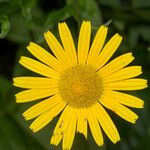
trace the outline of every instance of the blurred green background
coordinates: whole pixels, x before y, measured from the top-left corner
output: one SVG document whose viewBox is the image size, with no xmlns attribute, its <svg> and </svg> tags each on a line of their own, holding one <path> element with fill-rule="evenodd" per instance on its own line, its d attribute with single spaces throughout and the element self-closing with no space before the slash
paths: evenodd
<svg viewBox="0 0 150 150">
<path fill-rule="evenodd" d="M 31 122 L 26 122 L 21 115 L 28 107 L 35 103 L 23 104 L 16 104 L 14 94 L 19 90 L 12 86 L 12 77 L 28 75 L 33 74 L 18 64 L 18 61 L 21 55 L 32 56 L 27 52 L 26 47 L 31 40 L 48 49 L 43 37 L 43 33 L 48 30 L 50 30 L 58 37 L 57 22 L 66 21 L 70 27 L 76 42 L 77 40 L 79 28 L 82 20 L 90 20 L 93 26 L 92 30 L 93 36 L 100 25 L 105 24 L 109 26 L 109 30 L 108 39 L 117 32 L 121 34 L 124 38 L 120 47 L 115 56 L 131 51 L 132 51 L 136 58 L 133 64 L 143 66 L 143 77 L 150 80 L 150 0 L 0 0 L 0 150 L 48 150 L 61 149 L 61 144 L 57 147 L 49 145 L 49 139 L 51 135 L 58 118 L 56 118 L 45 128 L 37 133 L 32 133 L 28 127 Z M 141 98 L 145 101 L 145 105 L 144 109 L 138 110 L 134 110 L 140 117 L 136 124 L 133 125 L 119 118 L 111 112 L 109 112 L 121 135 L 121 142 L 115 145 L 104 135 L 105 140 L 105 144 L 101 149 L 106 150 L 150 150 L 150 91 L 147 87 L 147 89 L 131 93 Z M 87 142 L 82 135 L 77 134 L 73 145 L 72 149 L 77 150 L 96 150 L 101 148 L 96 145 L 90 133 Z"/>
</svg>

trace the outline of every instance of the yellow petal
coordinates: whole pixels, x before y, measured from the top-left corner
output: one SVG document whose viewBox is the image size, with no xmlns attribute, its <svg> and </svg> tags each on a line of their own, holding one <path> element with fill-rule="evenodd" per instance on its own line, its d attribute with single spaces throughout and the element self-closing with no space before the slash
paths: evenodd
<svg viewBox="0 0 150 150">
<path fill-rule="evenodd" d="M 120 35 L 116 34 L 108 41 L 108 42 L 105 46 L 100 54 L 99 53 L 98 60 L 96 66 L 95 66 L 97 70 L 104 66 L 109 60 L 115 52 L 119 46 L 122 40 L 122 37 Z"/>
<path fill-rule="evenodd" d="M 66 23 L 60 23 L 58 24 L 60 37 L 64 48 L 66 52 L 69 56 L 70 60 L 72 63 L 73 64 L 77 64 L 77 58 L 75 46 L 71 33 Z"/>
<path fill-rule="evenodd" d="M 86 139 L 87 137 L 87 118 L 85 114 L 85 110 L 83 107 L 82 109 L 78 109 L 78 115 L 77 128 L 77 132 L 82 133 L 85 137 Z"/>
<path fill-rule="evenodd" d="M 103 138 L 102 134 L 98 121 L 96 117 L 96 113 L 97 113 L 95 110 L 90 107 L 91 108 L 87 108 L 86 111 L 86 113 L 90 129 L 94 139 L 96 143 L 100 146 L 104 145 L 103 144 Z"/>
<path fill-rule="evenodd" d="M 29 88 L 43 89 L 50 88 L 48 89 L 52 88 L 56 88 L 58 84 L 58 79 L 54 79 L 42 77 L 17 77 L 13 79 L 14 83 L 15 86 L 23 88 L 27 88 L 31 89 Z"/>
<path fill-rule="evenodd" d="M 64 132 L 68 126 L 72 113 L 71 115 L 70 111 L 70 107 L 66 106 L 66 107 L 62 113 L 56 125 L 52 136 L 50 142 L 51 144 L 58 145 L 60 142 L 63 136 Z"/>
<path fill-rule="evenodd" d="M 71 108 L 69 113 L 71 114 L 71 118 L 70 118 L 68 126 L 64 133 L 62 146 L 64 150 L 68 150 L 71 149 L 71 145 L 72 146 L 75 135 L 77 120 L 77 112 L 75 108 Z"/>
<path fill-rule="evenodd" d="M 19 63 L 28 69 L 32 71 L 47 77 L 54 78 L 58 79 L 60 74 L 53 69 L 37 61 L 27 57 L 22 56 L 19 62 Z"/>
<path fill-rule="evenodd" d="M 102 76 L 100 77 L 104 77 L 113 73 L 123 68 L 129 64 L 129 63 L 133 61 L 134 57 L 133 58 L 132 53 L 127 53 L 125 54 L 124 54 L 114 59 L 106 65 L 99 70 L 98 73 Z"/>
<path fill-rule="evenodd" d="M 116 100 L 114 99 L 113 98 L 108 96 L 107 93 L 108 92 L 104 93 L 99 101 L 99 102 L 107 108 L 111 110 L 119 116 L 126 120 L 127 121 L 133 123 L 135 123 L 138 118 L 138 117 L 134 112 L 122 105 L 114 101 Z"/>
<path fill-rule="evenodd" d="M 99 54 L 102 48 L 106 38 L 108 28 L 107 27 L 102 25 L 98 30 L 91 46 L 88 56 L 87 60 L 87 64 L 90 65 L 95 66 L 97 62 L 96 60 L 95 62 L 95 58 L 98 57 Z"/>
<path fill-rule="evenodd" d="M 114 82 L 107 83 L 103 82 L 103 86 L 105 90 L 138 90 L 143 89 L 147 87 L 147 80 L 138 78 L 134 78 L 136 79 L 131 79 L 118 81 Z"/>
<path fill-rule="evenodd" d="M 69 58 L 68 56 L 58 41 L 54 35 L 49 31 L 48 32 L 44 34 L 46 40 L 50 48 L 55 55 L 62 64 L 67 67 L 71 65 L 71 61 L 70 63 Z"/>
<path fill-rule="evenodd" d="M 122 69 L 118 71 L 103 78 L 103 82 L 111 82 L 127 79 L 132 78 L 137 76 L 141 74 L 142 73 L 141 66 L 129 66 L 131 67 L 127 67 Z"/>
<path fill-rule="evenodd" d="M 64 108 L 66 106 L 66 102 L 65 104 L 63 101 L 57 105 L 50 110 L 42 114 L 37 118 L 36 118 L 30 126 L 30 129 L 34 130 L 33 131 L 33 132 L 37 132 L 38 131 L 48 124 L 52 119 L 53 121 L 53 118 L 57 116 Z"/>
<path fill-rule="evenodd" d="M 57 105 L 62 102 L 62 100 L 59 94 L 57 94 L 53 96 L 34 105 L 24 112 L 23 115 L 27 121 L 28 120 L 29 120 L 34 118 L 47 111 L 51 109 Z"/>
<path fill-rule="evenodd" d="M 27 45 L 27 48 L 30 52 L 31 53 L 38 59 L 42 62 L 51 67 L 59 72 L 62 72 L 63 68 L 63 66 L 57 59 L 44 49 L 38 45 L 32 42 L 31 41 L 28 47 Z"/>
<path fill-rule="evenodd" d="M 139 108 L 143 108 L 144 102 L 144 101 L 137 97 L 127 94 L 119 92 L 113 91 L 106 91 L 107 95 L 115 100 L 115 102 L 125 105 L 130 107 Z"/>
<path fill-rule="evenodd" d="M 51 96 L 59 92 L 57 88 L 52 88 L 54 89 L 35 89 L 25 90 L 16 94 L 15 97 L 16 95 L 16 101 L 17 103 L 21 103 L 28 102 L 36 100 L 47 97 Z"/>
<path fill-rule="evenodd" d="M 111 119 L 107 113 L 102 106 L 101 106 L 98 102 L 95 106 L 96 115 L 99 122 L 104 131 L 109 138 L 113 143 L 117 143 L 120 139 L 120 137 L 116 127 Z"/>
<path fill-rule="evenodd" d="M 90 43 L 91 29 L 91 25 L 89 21 L 83 21 L 83 23 L 82 23 L 79 35 L 78 44 L 78 60 L 79 64 L 85 64 L 87 59 L 89 49 Z"/>
</svg>

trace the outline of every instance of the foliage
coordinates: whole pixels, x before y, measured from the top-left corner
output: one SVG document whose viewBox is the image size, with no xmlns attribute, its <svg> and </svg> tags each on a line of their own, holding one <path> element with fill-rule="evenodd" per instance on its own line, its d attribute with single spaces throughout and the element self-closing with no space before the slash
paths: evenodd
<svg viewBox="0 0 150 150">
<path fill-rule="evenodd" d="M 143 65 L 144 78 L 150 79 L 150 32 L 150 0 L 79 0 L 57 0 L 53 1 L 45 0 L 0 0 L 0 44 L 1 48 L 0 63 L 0 149 L 5 150 L 42 150 L 55 149 L 57 148 L 49 144 L 49 139 L 57 120 L 57 118 L 43 130 L 35 134 L 34 134 L 27 128 L 31 122 L 25 122 L 21 115 L 23 111 L 31 105 L 21 104 L 23 105 L 16 104 L 14 95 L 18 90 L 12 86 L 12 77 L 28 74 L 28 75 L 32 73 L 27 71 L 17 63 L 21 55 L 30 55 L 25 48 L 30 41 L 33 41 L 42 45 L 46 48 L 46 44 L 43 37 L 43 32 L 50 30 L 57 35 L 57 22 L 66 21 L 69 25 L 75 39 L 77 39 L 80 23 L 81 25 L 82 20 L 91 20 L 93 27 L 93 34 L 101 24 L 105 24 L 109 26 L 109 33 L 108 38 L 118 31 L 124 38 L 123 42 L 116 55 L 120 55 L 131 50 L 136 58 L 134 62 L 137 65 Z M 112 114 L 112 118 L 119 129 L 122 139 L 122 141 L 115 145 L 113 144 L 105 137 L 105 146 L 101 148 L 104 150 L 112 149 L 117 150 L 139 150 L 141 149 L 148 150 L 150 146 L 150 121 L 149 117 L 150 113 L 150 104 L 149 100 L 150 94 L 149 89 L 132 93 L 145 100 L 145 106 L 143 110 L 136 110 L 140 117 L 140 118 L 136 125 L 129 124 Z M 89 133 L 90 140 L 85 140 L 83 136 L 78 134 L 75 139 L 73 149 L 92 150 L 99 149 L 94 142 L 94 141 Z M 57 149 L 61 149 L 60 145 Z"/>
</svg>

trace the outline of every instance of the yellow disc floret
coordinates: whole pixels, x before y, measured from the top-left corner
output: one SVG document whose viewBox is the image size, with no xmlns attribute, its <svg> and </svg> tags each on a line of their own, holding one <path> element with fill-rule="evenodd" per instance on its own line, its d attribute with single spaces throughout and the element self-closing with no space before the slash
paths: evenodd
<svg viewBox="0 0 150 150">
<path fill-rule="evenodd" d="M 97 102 L 101 95 L 102 91 L 102 82 L 99 76 L 94 68 L 88 65 L 77 65 L 75 66 L 64 71 L 64 72 L 60 77 L 59 84 L 58 88 L 59 90 L 63 100 L 73 107 L 87 107 L 92 105 L 96 102 Z"/>
</svg>

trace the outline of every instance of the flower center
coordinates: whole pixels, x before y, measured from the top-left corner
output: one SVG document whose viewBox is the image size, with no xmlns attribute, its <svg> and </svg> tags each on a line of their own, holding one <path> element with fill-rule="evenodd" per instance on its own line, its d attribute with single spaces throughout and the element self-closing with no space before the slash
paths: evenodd
<svg viewBox="0 0 150 150">
<path fill-rule="evenodd" d="M 61 74 L 58 86 L 62 99 L 70 105 L 70 106 L 75 107 L 88 107 L 96 103 L 100 97 L 102 92 L 102 81 L 94 68 L 88 65 L 77 65 L 64 71 L 63 74 Z"/>
</svg>

